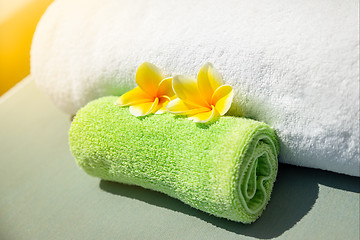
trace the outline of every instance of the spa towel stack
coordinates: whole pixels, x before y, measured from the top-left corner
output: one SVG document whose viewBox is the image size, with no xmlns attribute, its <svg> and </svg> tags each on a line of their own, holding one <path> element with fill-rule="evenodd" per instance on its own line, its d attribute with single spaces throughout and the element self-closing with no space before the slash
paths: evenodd
<svg viewBox="0 0 360 240">
<path fill-rule="evenodd" d="M 248 117 L 267 123 L 275 129 L 279 136 L 281 149 L 280 162 L 334 171 L 360 177 L 359 127 L 359 0 L 274 0 L 229 0 L 225 1 L 191 0 L 101 0 L 55 0 L 41 20 L 34 36 L 31 55 L 31 72 L 39 87 L 47 93 L 58 107 L 72 115 L 88 102 L 102 96 L 120 95 L 135 87 L 135 73 L 138 66 L 145 61 L 153 63 L 170 75 L 178 74 L 195 76 L 204 63 L 211 62 L 222 74 L 226 83 L 234 87 L 234 101 L 229 114 Z"/>
<path fill-rule="evenodd" d="M 224 117 L 212 124 L 197 124 L 185 118 L 170 114 L 154 115 L 138 118 L 131 115 L 127 107 L 121 108 L 115 105 L 116 97 L 105 97 L 88 104 L 78 112 L 72 123 L 69 136 L 71 150 L 79 166 L 85 170 L 90 175 L 107 180 L 136 185 L 162 192 L 180 200 L 193 207 L 217 216 L 246 223 L 253 222 L 260 216 L 269 200 L 277 172 L 278 143 L 274 131 L 266 124 L 244 118 L 230 117 Z"/>
</svg>

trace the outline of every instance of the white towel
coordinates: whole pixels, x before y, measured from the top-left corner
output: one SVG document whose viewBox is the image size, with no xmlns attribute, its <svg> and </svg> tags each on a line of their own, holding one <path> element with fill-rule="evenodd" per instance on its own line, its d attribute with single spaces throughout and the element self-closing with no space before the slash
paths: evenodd
<svg viewBox="0 0 360 240">
<path fill-rule="evenodd" d="M 231 0 L 224 1 L 190 0 L 159 1 L 133 0 L 124 1 L 114 0 L 77 0 L 57 0 L 48 9 L 38 25 L 33 42 L 31 54 L 31 71 L 39 87 L 43 89 L 62 110 L 72 114 L 91 100 L 107 95 L 119 95 L 136 86 L 134 78 L 137 66 L 146 61 L 153 63 L 170 75 L 181 74 L 195 76 L 204 62 L 211 62 L 223 75 L 226 82 L 235 88 L 235 97 L 230 113 L 238 116 L 242 112 L 247 116 L 267 123 L 275 128 L 281 141 L 280 162 L 329 170 L 360 177 L 359 154 L 359 6 L 358 0 L 279 0 L 275 1 Z"/>
</svg>

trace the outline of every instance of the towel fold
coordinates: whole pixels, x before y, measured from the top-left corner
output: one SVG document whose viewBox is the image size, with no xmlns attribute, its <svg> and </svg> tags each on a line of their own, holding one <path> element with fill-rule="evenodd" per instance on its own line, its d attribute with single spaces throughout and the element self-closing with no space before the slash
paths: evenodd
<svg viewBox="0 0 360 240">
<path fill-rule="evenodd" d="M 34 36 L 31 54 L 31 72 L 38 86 L 48 94 L 58 107 L 67 112 L 73 114 L 88 102 L 102 96 L 120 95 L 135 87 L 135 73 L 138 66 L 145 61 L 153 63 L 169 75 L 181 74 L 195 77 L 201 66 L 206 62 L 211 62 L 223 74 L 225 82 L 234 88 L 234 102 L 228 114 L 246 116 L 266 123 L 273 127 L 279 136 L 281 149 L 280 162 L 309 167 L 324 169 L 360 177 L 359 131 L 359 1 L 355 0 L 312 1 L 304 0 L 293 1 L 283 0 L 272 1 L 232 0 L 225 1 L 189 0 L 127 0 L 123 1 L 113 0 L 56 0 L 49 8 L 41 20 Z"/>
<path fill-rule="evenodd" d="M 261 215 L 269 199 L 277 173 L 278 142 L 275 133 L 270 127 L 263 123 L 243 118 L 231 117 L 223 117 L 211 125 L 197 124 L 185 118 L 169 114 L 155 115 L 139 118 L 132 116 L 127 107 L 122 108 L 115 105 L 116 97 L 105 97 L 88 104 L 78 112 L 72 123 L 69 136 L 71 150 L 79 166 L 85 170 L 90 175 L 107 180 L 136 185 L 165 193 L 186 203 L 193 207 L 217 216 L 245 223 L 253 222 Z"/>
</svg>

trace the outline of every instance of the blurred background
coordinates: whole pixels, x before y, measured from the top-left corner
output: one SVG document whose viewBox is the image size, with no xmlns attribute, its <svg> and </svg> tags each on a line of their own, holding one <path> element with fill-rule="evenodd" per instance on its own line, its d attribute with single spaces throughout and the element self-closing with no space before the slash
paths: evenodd
<svg viewBox="0 0 360 240">
<path fill-rule="evenodd" d="M 0 0 L 0 96 L 10 89 L 30 73 L 30 50 L 32 38 L 38 22 L 48 6 L 54 1 L 52 0 Z"/>
</svg>

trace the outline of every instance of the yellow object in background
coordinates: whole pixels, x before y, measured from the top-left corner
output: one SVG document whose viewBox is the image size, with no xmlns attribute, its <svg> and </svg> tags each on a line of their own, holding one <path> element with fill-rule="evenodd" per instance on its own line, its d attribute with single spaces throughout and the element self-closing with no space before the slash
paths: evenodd
<svg viewBox="0 0 360 240">
<path fill-rule="evenodd" d="M 30 73 L 30 50 L 32 38 L 38 22 L 42 15 L 53 0 L 0 0 L 0 96 Z"/>
</svg>

